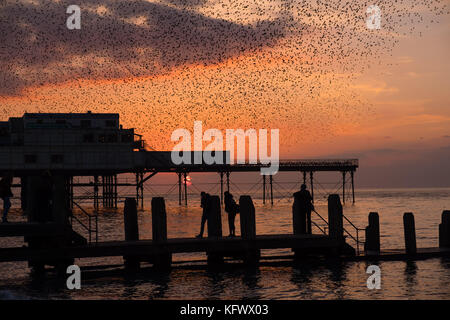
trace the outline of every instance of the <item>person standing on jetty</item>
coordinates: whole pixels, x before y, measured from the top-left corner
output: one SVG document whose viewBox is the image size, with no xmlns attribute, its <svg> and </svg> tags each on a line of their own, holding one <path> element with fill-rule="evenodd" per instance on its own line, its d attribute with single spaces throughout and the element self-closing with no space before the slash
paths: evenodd
<svg viewBox="0 0 450 320">
<path fill-rule="evenodd" d="M 305 184 L 301 184 L 301 190 L 295 193 L 294 194 L 294 202 L 297 207 L 298 205 L 300 215 L 299 218 L 301 222 L 301 228 L 300 233 L 312 234 L 311 225 L 311 211 L 315 209 L 312 203 L 312 197 L 310 193 L 307 189 Z"/>
<path fill-rule="evenodd" d="M 239 206 L 238 206 L 233 198 L 233 195 L 227 191 L 224 193 L 225 199 L 225 210 L 228 214 L 228 219 L 229 229 L 230 235 L 229 233 L 230 238 L 235 236 L 235 219 L 236 215 L 239 211 Z"/>
<path fill-rule="evenodd" d="M 3 202 L 3 211 L 2 220 L 3 224 L 8 222 L 7 217 L 11 204 L 10 198 L 13 196 L 11 189 L 12 182 L 13 180 L 13 175 L 10 173 L 6 173 L 0 181 L 0 197 L 2 198 Z"/>
<path fill-rule="evenodd" d="M 201 208 L 203 209 L 202 212 L 201 227 L 200 234 L 195 237 L 200 238 L 202 238 L 203 237 L 204 229 L 205 224 L 207 220 L 207 202 L 210 195 L 204 192 L 201 192 Z"/>
</svg>

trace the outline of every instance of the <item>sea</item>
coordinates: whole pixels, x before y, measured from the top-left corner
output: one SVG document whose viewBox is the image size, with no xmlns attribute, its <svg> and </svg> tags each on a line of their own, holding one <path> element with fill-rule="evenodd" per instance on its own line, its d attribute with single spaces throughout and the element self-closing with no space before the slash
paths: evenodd
<svg viewBox="0 0 450 320">
<path fill-rule="evenodd" d="M 222 271 L 211 270 L 204 264 L 205 254 L 190 253 L 173 255 L 174 266 L 170 272 L 150 272 L 135 276 L 124 276 L 118 273 L 108 271 L 123 267 L 122 257 L 78 259 L 74 262 L 82 268 L 81 290 L 69 290 L 50 274 L 42 278 L 32 277 L 26 262 L 0 263 L 0 299 L 71 299 L 106 300 L 191 299 L 197 300 L 246 299 L 303 300 L 312 299 L 450 299 L 450 258 L 440 258 L 412 261 L 360 261 L 312 260 L 297 264 L 277 263 L 275 259 L 256 268 L 235 267 Z M 379 212 L 382 250 L 404 248 L 403 227 L 403 213 L 410 212 L 414 213 L 418 248 L 438 247 L 438 228 L 443 210 L 450 210 L 450 188 L 419 188 L 373 189 L 355 188 L 355 204 L 348 189 L 343 209 L 345 216 L 357 227 L 363 229 L 368 223 L 368 213 Z M 138 214 L 140 239 L 151 239 L 151 196 L 164 196 L 166 200 L 168 238 L 193 237 L 199 233 L 201 214 L 199 191 L 204 190 L 216 195 L 219 187 L 211 182 L 202 186 L 190 182 L 188 188 L 188 205 L 179 205 L 177 185 L 171 181 L 165 189 L 155 184 L 145 188 L 144 208 Z M 230 189 L 236 199 L 243 194 L 251 194 L 255 205 L 257 234 L 279 234 L 292 232 L 292 189 L 286 185 L 274 185 L 273 205 L 268 194 L 264 205 L 260 187 L 232 183 Z M 123 203 L 124 198 L 120 198 L 118 209 L 102 209 L 98 211 L 99 241 L 124 240 Z M 327 192 L 316 186 L 315 201 L 316 210 L 322 217 L 327 218 Z M 370 289 L 366 283 L 370 275 L 367 270 L 371 264 L 380 267 L 381 289 Z M 23 245 L 23 238 L 0 238 L 0 247 L 15 247 Z M 16 201 L 10 214 L 9 221 L 26 221 Z M 263 250 L 261 255 L 276 257 L 293 254 L 289 249 L 279 250 Z M 92 213 L 92 200 L 80 200 L 81 205 Z M 223 212 L 223 236 L 228 235 L 228 223 Z M 321 219 L 314 213 L 312 220 L 322 227 Z M 355 230 L 346 222 L 345 228 L 354 235 Z M 136 189 L 131 187 L 127 192 L 132 197 Z M 90 190 L 81 190 L 77 195 L 88 194 Z M 239 235 L 239 215 L 236 220 L 236 228 Z M 98 265 L 104 266 L 104 271 L 95 271 Z M 347 242 L 356 248 L 356 243 L 349 238 Z M 359 231 L 359 238 L 364 240 L 364 231 Z M 313 233 L 321 233 L 320 229 L 314 226 Z M 82 219 L 83 214 L 75 210 L 76 215 Z M 86 233 L 84 229 L 79 229 L 80 234 Z"/>
</svg>

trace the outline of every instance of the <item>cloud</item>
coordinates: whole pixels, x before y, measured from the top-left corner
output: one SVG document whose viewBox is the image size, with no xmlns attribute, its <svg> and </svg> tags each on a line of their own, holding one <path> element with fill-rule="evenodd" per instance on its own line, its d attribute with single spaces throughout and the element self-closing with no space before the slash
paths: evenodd
<svg viewBox="0 0 450 320">
<path fill-rule="evenodd" d="M 81 5 L 81 30 L 67 30 L 66 25 L 66 9 L 73 1 L 47 1 L 36 2 L 18 1 L 4 5 L 0 13 L 0 27 L 2 31 L 0 47 L 0 95 L 10 95 L 19 94 L 26 86 L 36 86 L 49 83 L 53 84 L 76 79 L 108 79 L 163 74 L 176 67 L 181 67 L 193 64 L 214 64 L 235 56 L 254 51 L 267 46 L 274 46 L 284 35 L 284 17 L 274 20 L 263 20 L 254 25 L 245 25 L 208 17 L 194 11 L 142 0 L 126 1 L 102 0 L 93 0 L 83 1 Z M 185 5 L 195 6 L 201 5 L 202 1 L 189 0 Z M 182 3 L 174 0 L 165 3 Z"/>
</svg>

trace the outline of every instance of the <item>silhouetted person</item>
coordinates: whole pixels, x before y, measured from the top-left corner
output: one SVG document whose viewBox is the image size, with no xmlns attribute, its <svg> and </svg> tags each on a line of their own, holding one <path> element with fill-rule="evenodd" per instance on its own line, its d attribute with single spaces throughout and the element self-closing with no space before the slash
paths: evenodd
<svg viewBox="0 0 450 320">
<path fill-rule="evenodd" d="M 312 197 L 310 193 L 306 188 L 306 184 L 302 184 L 300 191 L 294 193 L 294 205 L 298 206 L 300 216 L 297 218 L 301 220 L 299 233 L 311 234 L 311 212 L 314 208 L 312 201 Z"/>
<path fill-rule="evenodd" d="M 207 202 L 210 195 L 204 192 L 201 192 L 201 208 L 203 209 L 202 212 L 201 227 L 200 234 L 196 236 L 198 237 L 196 238 L 202 238 L 203 236 L 204 231 L 204 227 L 208 217 L 207 216 Z"/>
<path fill-rule="evenodd" d="M 12 182 L 13 180 L 13 175 L 10 173 L 6 173 L 0 181 L 0 197 L 2 198 L 3 202 L 3 209 L 2 222 L 4 223 L 8 222 L 7 217 L 11 204 L 10 198 L 13 196 L 11 189 Z"/>
<path fill-rule="evenodd" d="M 236 215 L 239 211 L 239 206 L 238 206 L 233 198 L 233 195 L 227 191 L 224 194 L 225 200 L 224 198 L 225 204 L 225 210 L 228 214 L 228 218 L 229 232 L 230 232 L 229 236 L 231 237 L 235 236 L 235 219 Z"/>
</svg>

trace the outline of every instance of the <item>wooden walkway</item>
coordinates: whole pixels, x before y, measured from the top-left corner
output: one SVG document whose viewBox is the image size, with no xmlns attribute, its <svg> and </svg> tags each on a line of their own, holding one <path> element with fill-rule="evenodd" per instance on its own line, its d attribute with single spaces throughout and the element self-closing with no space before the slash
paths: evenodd
<svg viewBox="0 0 450 320">
<path fill-rule="evenodd" d="M 26 261 L 30 259 L 34 259 L 41 260 L 59 258 L 79 258 L 132 255 L 141 256 L 148 256 L 165 253 L 213 252 L 229 253 L 230 255 L 244 251 L 249 248 L 256 249 L 300 248 L 317 251 L 326 250 L 331 250 L 342 246 L 342 242 L 336 240 L 324 235 L 297 235 L 287 234 L 285 235 L 258 235 L 254 240 L 246 240 L 239 237 L 207 238 L 200 239 L 194 238 L 174 238 L 163 242 L 157 243 L 151 240 L 101 242 L 94 244 L 56 248 L 32 249 L 26 247 L 16 248 L 4 248 L 0 249 L 0 262 L 13 261 Z"/>
</svg>

